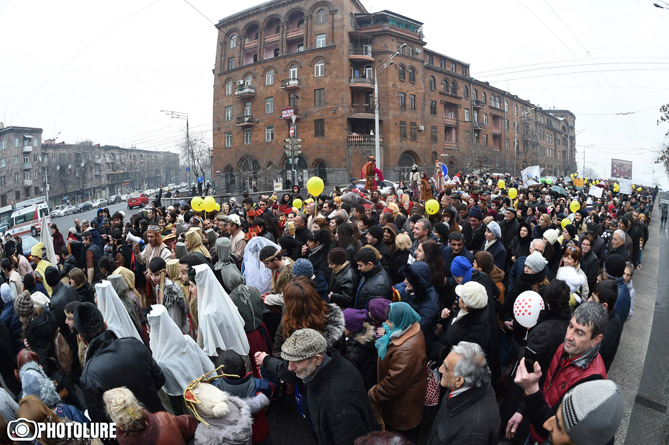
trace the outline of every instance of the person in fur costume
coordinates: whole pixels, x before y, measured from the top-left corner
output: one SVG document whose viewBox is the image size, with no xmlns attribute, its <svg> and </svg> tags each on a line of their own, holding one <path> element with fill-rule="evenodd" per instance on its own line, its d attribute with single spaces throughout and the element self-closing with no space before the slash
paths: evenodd
<svg viewBox="0 0 669 445">
<path fill-rule="evenodd" d="M 121 445 L 185 445 L 190 442 L 194 435 L 198 424 L 194 418 L 188 415 L 182 415 L 176 416 L 164 411 L 153 413 L 146 411 L 129 389 L 124 386 L 106 391 L 103 395 L 103 400 L 110 418 L 117 426 L 116 440 Z"/>
</svg>

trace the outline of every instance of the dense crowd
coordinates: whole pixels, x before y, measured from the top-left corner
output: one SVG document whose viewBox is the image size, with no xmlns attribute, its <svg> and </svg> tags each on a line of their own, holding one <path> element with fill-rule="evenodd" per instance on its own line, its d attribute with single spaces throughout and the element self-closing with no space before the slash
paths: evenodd
<svg viewBox="0 0 669 445">
<path fill-rule="evenodd" d="M 657 189 L 639 187 L 624 196 L 613 181 L 587 181 L 577 188 L 570 177 L 526 187 L 517 177 L 420 175 L 414 171 L 409 182 L 383 194 L 369 177 L 364 190 L 335 188 L 330 194 L 304 192 L 297 185 L 288 193 L 220 202 L 220 211 L 204 212 L 192 201 L 163 206 L 159 199 L 133 216 L 100 208 L 95 219 L 79 221 L 63 236 L 55 225 L 50 226 L 57 262 L 52 264 L 41 241 L 26 259 L 17 240 L 7 238 L 2 245 L 0 363 L 5 389 L 0 389 L 0 443 L 12 443 L 5 426 L 16 418 L 59 423 L 116 422 L 118 444 L 271 443 L 267 409 L 276 400 L 295 397 L 295 418 L 322 444 L 441 443 L 494 444 L 499 442 L 603 444 L 611 442 L 623 415 L 622 395 L 617 385 L 606 378 L 623 331 L 634 310 L 633 272 L 641 266 Z M 84 443 L 67 439 L 57 443 Z"/>
</svg>

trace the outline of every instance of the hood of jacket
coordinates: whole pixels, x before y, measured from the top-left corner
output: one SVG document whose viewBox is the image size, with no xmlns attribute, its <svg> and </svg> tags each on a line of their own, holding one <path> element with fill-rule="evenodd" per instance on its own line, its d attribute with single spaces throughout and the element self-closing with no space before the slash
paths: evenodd
<svg viewBox="0 0 669 445">
<path fill-rule="evenodd" d="M 324 332 L 322 333 L 326 340 L 328 347 L 332 347 L 341 339 L 344 334 L 345 322 L 342 310 L 335 304 L 331 303 L 327 305 L 329 309 L 328 314 L 328 322 Z"/>
<path fill-rule="evenodd" d="M 357 343 L 362 344 L 366 344 L 372 342 L 376 340 L 376 335 L 373 326 L 367 322 L 363 322 L 363 328 L 359 331 L 351 335 L 350 339 Z"/>
<path fill-rule="evenodd" d="M 413 264 L 406 266 L 404 272 L 405 276 L 413 288 L 416 295 L 422 297 L 431 291 L 432 286 L 431 281 L 431 275 L 429 265 L 423 261 L 415 261 Z"/>
</svg>

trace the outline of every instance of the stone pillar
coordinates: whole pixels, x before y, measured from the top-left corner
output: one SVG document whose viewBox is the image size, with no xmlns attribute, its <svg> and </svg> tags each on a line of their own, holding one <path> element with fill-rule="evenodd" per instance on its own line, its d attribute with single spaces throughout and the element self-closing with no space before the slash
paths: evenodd
<svg viewBox="0 0 669 445">
<path fill-rule="evenodd" d="M 312 49 L 311 45 L 313 41 L 312 37 L 312 27 L 313 29 L 312 20 L 312 15 L 308 15 L 303 17 L 305 21 L 304 32 L 304 46 L 305 50 Z"/>
<path fill-rule="evenodd" d="M 283 21 L 285 22 L 281 22 L 280 27 L 280 53 L 282 56 L 286 54 L 287 50 L 287 22 Z"/>
<path fill-rule="evenodd" d="M 263 61 L 264 59 L 264 39 L 265 31 L 264 29 L 259 32 L 259 41 L 257 49 L 258 51 L 258 61 Z"/>
</svg>

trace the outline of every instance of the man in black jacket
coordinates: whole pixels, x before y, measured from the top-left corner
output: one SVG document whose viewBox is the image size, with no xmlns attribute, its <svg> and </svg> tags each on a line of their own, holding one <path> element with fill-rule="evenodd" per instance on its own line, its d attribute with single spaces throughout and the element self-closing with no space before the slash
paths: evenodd
<svg viewBox="0 0 669 445">
<path fill-rule="evenodd" d="M 509 246 L 514 237 L 518 235 L 519 223 L 517 217 L 517 213 L 515 209 L 510 207 L 506 209 L 503 221 L 499 223 L 502 236 L 501 239 L 502 243 L 507 250 Z"/>
<path fill-rule="evenodd" d="M 107 326 L 100 311 L 94 304 L 86 302 L 77 306 L 74 311 L 74 324 L 80 338 L 88 345 L 85 364 L 80 381 L 91 420 L 95 422 L 108 422 L 104 403 L 102 397 L 105 391 L 123 386 L 129 388 L 146 410 L 153 413 L 164 410 L 157 391 L 165 384 L 165 378 L 159 366 L 152 357 L 150 352 L 142 342 L 133 337 L 118 338 L 114 332 L 107 330 Z"/>
<path fill-rule="evenodd" d="M 331 250 L 328 255 L 328 262 L 329 266 L 332 270 L 329 286 L 330 291 L 329 296 L 329 301 L 336 304 L 343 309 L 353 307 L 356 292 L 359 280 L 358 276 L 357 269 L 347 261 L 347 256 L 346 251 L 342 248 L 337 247 Z"/>
<path fill-rule="evenodd" d="M 66 323 L 66 316 L 64 312 L 65 305 L 72 301 L 78 301 L 79 297 L 75 289 L 69 285 L 63 284 L 60 280 L 60 275 L 58 271 L 55 267 L 48 267 L 45 271 L 45 280 L 52 288 L 52 296 L 49 304 L 49 308 L 54 315 L 58 328 L 70 347 L 73 357 L 77 356 L 78 350 L 76 338 Z M 73 360 L 75 376 L 81 369 L 76 365 L 78 361 Z"/>
<path fill-rule="evenodd" d="M 374 250 L 363 246 L 354 257 L 361 277 L 356 293 L 353 307 L 357 309 L 366 308 L 369 300 L 381 297 L 388 299 L 392 299 L 392 286 L 390 279 L 379 261 Z"/>
<path fill-rule="evenodd" d="M 623 328 L 623 324 L 615 310 L 615 306 L 618 295 L 618 286 L 615 280 L 606 280 L 598 282 L 588 301 L 594 301 L 602 304 L 607 311 L 608 321 L 599 352 L 604 362 L 607 373 L 615 357 L 618 347 Z"/>
</svg>

